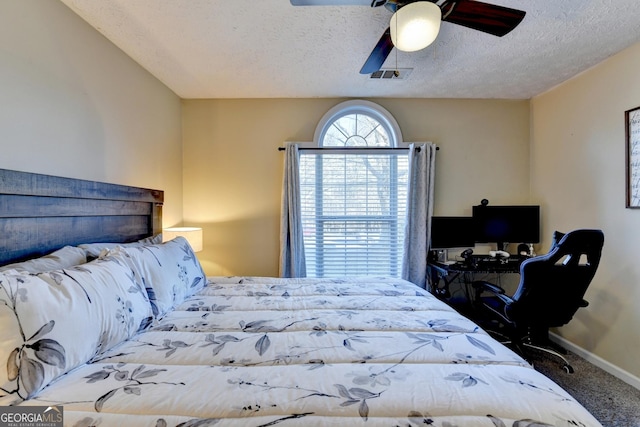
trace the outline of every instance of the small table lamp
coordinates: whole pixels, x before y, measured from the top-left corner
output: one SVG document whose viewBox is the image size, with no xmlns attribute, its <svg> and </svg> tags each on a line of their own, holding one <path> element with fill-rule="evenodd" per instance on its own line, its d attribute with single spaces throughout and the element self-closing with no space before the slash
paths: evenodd
<svg viewBox="0 0 640 427">
<path fill-rule="evenodd" d="M 172 227 L 170 228 L 163 229 L 163 242 L 165 242 L 173 239 L 176 237 L 181 236 L 185 238 L 189 243 L 194 252 L 202 251 L 203 247 L 203 232 L 202 228 L 198 227 Z"/>
</svg>

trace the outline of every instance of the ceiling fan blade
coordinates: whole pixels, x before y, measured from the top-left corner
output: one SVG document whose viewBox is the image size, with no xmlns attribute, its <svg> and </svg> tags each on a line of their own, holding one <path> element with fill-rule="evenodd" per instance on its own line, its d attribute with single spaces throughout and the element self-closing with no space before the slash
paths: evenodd
<svg viewBox="0 0 640 427">
<path fill-rule="evenodd" d="M 379 71 L 388 56 L 394 47 L 391 39 L 390 28 L 388 28 L 381 37 L 363 66 L 360 71 L 360 74 L 370 74 L 374 72 Z"/>
<path fill-rule="evenodd" d="M 372 0 L 289 0 L 293 6 L 320 6 L 329 5 L 348 6 L 352 5 L 361 6 L 372 6 Z"/>
<path fill-rule="evenodd" d="M 442 20 L 470 28 L 500 37 L 505 35 L 515 28 L 522 20 L 525 16 L 526 12 L 501 6 L 489 4 L 474 0 L 447 0 L 441 5 L 442 13 Z"/>
</svg>

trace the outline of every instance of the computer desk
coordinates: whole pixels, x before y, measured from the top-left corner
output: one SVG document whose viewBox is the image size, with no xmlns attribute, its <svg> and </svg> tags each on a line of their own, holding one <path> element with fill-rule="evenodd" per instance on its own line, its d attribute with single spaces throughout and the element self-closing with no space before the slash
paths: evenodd
<svg viewBox="0 0 640 427">
<path fill-rule="evenodd" d="M 520 270 L 520 264 L 528 257 L 520 256 L 512 256 L 502 259 L 492 257 L 489 255 L 473 255 L 466 260 L 453 262 L 441 262 L 434 260 L 429 260 L 427 264 L 427 276 L 428 290 L 437 297 L 442 300 L 448 301 L 451 297 L 451 292 L 450 285 L 455 281 L 459 279 L 466 285 L 465 290 L 467 302 L 471 304 L 470 286 L 479 274 L 518 274 Z"/>
</svg>

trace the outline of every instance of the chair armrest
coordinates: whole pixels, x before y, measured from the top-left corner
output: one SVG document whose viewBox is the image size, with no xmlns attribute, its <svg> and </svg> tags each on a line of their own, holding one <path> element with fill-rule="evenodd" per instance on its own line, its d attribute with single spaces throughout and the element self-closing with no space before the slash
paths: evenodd
<svg viewBox="0 0 640 427">
<path fill-rule="evenodd" d="M 500 294 L 505 294 L 505 290 L 502 288 L 496 285 L 489 282 L 483 281 L 476 281 L 472 283 L 472 285 L 476 290 L 481 292 L 484 291 L 488 291 L 493 293 L 497 295 Z"/>
<path fill-rule="evenodd" d="M 476 281 L 471 284 L 477 292 L 475 297 L 477 301 L 480 301 L 481 294 L 485 291 L 492 293 L 495 297 L 499 299 L 508 305 L 513 303 L 514 301 L 512 298 L 505 294 L 505 290 L 498 286 L 489 282 L 483 281 Z"/>
</svg>

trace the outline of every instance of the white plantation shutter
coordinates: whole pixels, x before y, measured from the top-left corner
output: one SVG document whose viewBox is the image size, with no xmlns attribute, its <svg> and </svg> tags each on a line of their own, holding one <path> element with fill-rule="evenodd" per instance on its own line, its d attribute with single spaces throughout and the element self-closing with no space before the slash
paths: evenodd
<svg viewBox="0 0 640 427">
<path fill-rule="evenodd" d="M 390 150 L 383 148 L 343 151 L 325 148 L 321 151 L 300 152 L 300 176 L 302 215 L 307 277 L 335 277 L 349 275 L 382 275 L 396 277 L 401 275 L 406 210 L 408 157 L 406 150 Z"/>
</svg>

